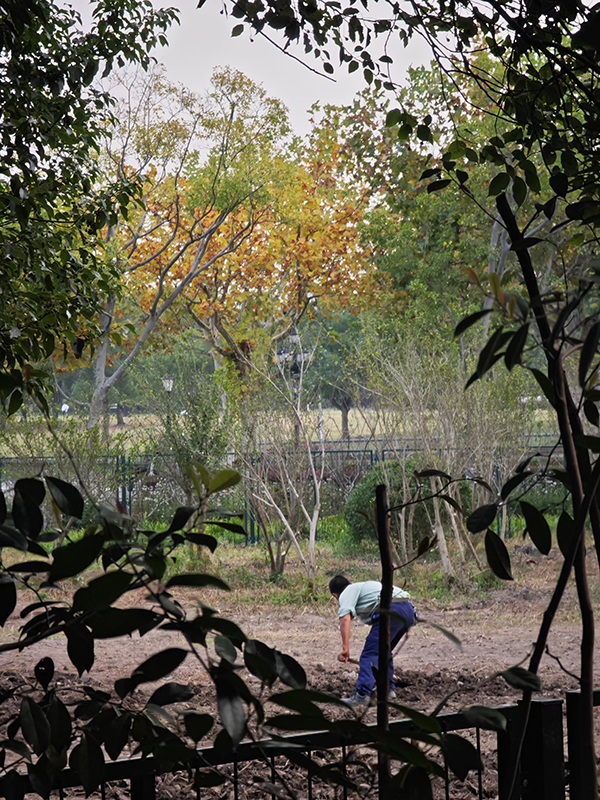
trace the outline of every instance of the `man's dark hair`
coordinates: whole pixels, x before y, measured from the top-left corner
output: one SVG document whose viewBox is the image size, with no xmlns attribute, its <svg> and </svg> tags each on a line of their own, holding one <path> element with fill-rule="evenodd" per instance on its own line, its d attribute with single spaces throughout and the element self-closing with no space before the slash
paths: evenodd
<svg viewBox="0 0 600 800">
<path fill-rule="evenodd" d="M 332 578 L 329 583 L 329 589 L 331 594 L 341 594 L 347 586 L 351 584 L 351 581 L 343 575 L 337 575 Z"/>
</svg>

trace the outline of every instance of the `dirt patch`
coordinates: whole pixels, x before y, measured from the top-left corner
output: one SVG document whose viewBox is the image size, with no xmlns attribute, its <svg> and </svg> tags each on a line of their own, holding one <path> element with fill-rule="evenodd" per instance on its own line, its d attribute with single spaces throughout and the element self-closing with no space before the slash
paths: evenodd
<svg viewBox="0 0 600 800">
<path fill-rule="evenodd" d="M 550 589 L 531 583 L 493 590 L 487 599 L 459 599 L 453 608 L 441 608 L 433 601 L 416 602 L 422 621 L 411 630 L 398 649 L 395 658 L 398 702 L 430 713 L 445 697 L 447 711 L 474 704 L 493 705 L 516 702 L 520 695 L 497 675 L 498 671 L 526 660 L 532 649 Z M 237 622 L 249 637 L 256 638 L 296 658 L 307 671 L 309 687 L 340 696 L 352 694 L 359 666 L 337 662 L 340 643 L 335 603 L 303 606 L 243 605 L 226 596 L 202 596 L 207 603 L 220 607 L 221 614 Z M 65 638 L 57 637 L 38 644 L 21 653 L 17 650 L 2 653 L 3 689 L 23 679 L 32 679 L 34 666 L 43 656 L 51 656 L 57 667 L 56 681 L 76 697 L 82 684 L 112 691 L 114 680 L 129 675 L 136 665 L 163 648 L 186 645 L 178 634 L 154 630 L 143 637 L 136 636 L 96 642 L 96 661 L 90 673 L 80 681 L 68 659 Z M 543 696 L 562 697 L 567 689 L 577 688 L 579 637 L 571 588 L 563 609 L 552 630 L 540 672 L 544 683 Z M 169 678 L 192 686 L 195 696 L 186 706 L 196 711 L 216 713 L 214 686 L 201 665 L 190 657 Z M 495 734 L 483 734 L 482 747 L 485 766 L 484 796 L 495 797 Z M 190 795 L 182 776 L 170 776 L 160 780 L 158 797 L 176 800 Z M 359 753 L 361 785 L 366 796 L 376 756 L 366 749 Z M 259 785 L 264 776 L 245 767 L 246 786 L 257 788 L 244 796 L 265 798 L 264 789 Z M 357 658 L 368 629 L 357 621 L 352 628 L 351 655 Z M 451 797 L 473 797 L 474 784 L 470 777 L 466 784 L 453 784 Z M 141 706 L 156 686 L 146 684 L 135 691 L 133 701 Z M 3 635 L 4 643 L 15 636 L 21 622 L 17 612 Z M 188 609 L 194 608 L 194 593 L 182 590 L 176 597 Z M 329 786 L 314 789 L 314 800 L 334 796 Z M 128 797 L 128 786 L 115 785 L 111 789 L 114 797 Z M 355 711 L 335 708 L 331 713 L 334 718 L 352 717 Z M 225 787 L 205 796 L 219 798 L 230 797 Z M 461 641 L 459 649 L 439 628 L 445 628 Z M 375 709 L 363 710 L 365 721 L 375 722 Z M 305 798 L 305 787 L 298 782 L 296 796 Z M 244 676 L 258 692 L 258 682 L 250 676 Z M 392 717 L 403 716 L 399 710 L 392 710 Z M 291 773 L 288 777 L 292 784 L 296 780 Z M 268 706 L 269 714 L 277 709 Z"/>
</svg>

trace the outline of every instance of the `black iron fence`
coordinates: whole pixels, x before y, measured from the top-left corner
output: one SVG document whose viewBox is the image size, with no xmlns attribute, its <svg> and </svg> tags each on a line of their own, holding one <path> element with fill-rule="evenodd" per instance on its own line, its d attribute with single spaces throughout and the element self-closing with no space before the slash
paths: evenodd
<svg viewBox="0 0 600 800">
<path fill-rule="evenodd" d="M 356 763 L 365 763 L 364 754 L 357 759 L 356 751 L 364 748 L 373 753 L 372 741 L 367 730 L 357 738 L 326 732 L 287 736 L 262 741 L 243 743 L 233 752 L 210 747 L 198 748 L 195 767 L 204 776 L 220 775 L 224 783 L 202 780 L 203 785 L 187 790 L 185 797 L 195 796 L 199 800 L 228 797 L 232 800 L 271 800 L 296 797 L 305 800 L 346 800 L 354 794 L 362 799 L 378 796 L 376 767 L 361 774 L 359 792 L 354 792 L 341 781 L 330 785 L 323 777 L 323 764 L 334 765 L 344 777 L 357 778 Z M 441 800 L 470 797 L 512 800 L 565 800 L 566 788 L 570 789 L 570 800 L 585 800 L 577 793 L 576 769 L 565 763 L 563 745 L 563 700 L 541 699 L 533 701 L 526 735 L 512 794 L 508 794 L 519 734 L 519 704 L 497 707 L 507 719 L 507 730 L 496 733 L 474 727 L 461 712 L 439 714 L 438 719 L 444 732 L 462 731 L 476 748 L 480 758 L 480 769 L 470 772 L 466 783 L 455 779 L 442 759 L 446 779 L 434 779 L 434 798 Z M 153 757 L 135 757 L 106 763 L 101 784 L 96 794 L 102 797 L 128 797 L 132 800 L 155 800 L 159 795 L 174 796 L 168 782 L 175 780 L 176 771 L 160 774 Z M 73 769 L 64 769 L 57 776 L 53 788 L 62 800 L 82 783 Z M 571 710 L 569 758 L 576 756 L 577 740 L 573 711 L 577 706 L 577 692 L 568 693 L 567 703 Z M 412 721 L 405 719 L 390 722 L 390 731 L 400 737 L 409 738 L 417 729 Z M 304 767 L 298 767 L 296 758 L 290 778 L 288 757 L 291 749 L 305 756 Z M 600 705 L 600 690 L 594 698 Z"/>
<path fill-rule="evenodd" d="M 160 522 L 170 519 L 175 507 L 192 503 L 193 488 L 184 467 L 172 453 L 151 453 L 140 455 L 114 455 L 99 457 L 90 453 L 76 453 L 77 467 L 86 487 L 97 502 L 113 505 L 117 501 L 124 510 L 139 519 L 148 519 Z M 322 454 L 318 443 L 314 443 L 312 455 L 319 467 L 323 459 L 322 512 L 324 516 L 340 513 L 352 489 L 378 462 L 404 458 L 422 451 L 422 441 L 416 438 L 403 438 L 386 447 L 376 445 L 372 440 L 352 440 L 327 443 Z M 0 457 L 0 488 L 10 490 L 18 478 L 38 474 L 42 468 L 67 481 L 76 482 L 78 478 L 68 458 L 50 457 L 28 457 Z M 243 510 L 246 504 L 246 523 L 253 541 L 257 530 L 252 509 L 246 497 L 232 492 L 232 510 Z M 543 454 L 559 455 L 546 436 L 536 436 L 523 443 L 523 449 L 534 449 Z M 255 456 L 265 462 L 264 474 L 275 483 L 279 480 L 277 464 L 269 472 L 269 449 L 266 445 L 264 451 Z M 244 469 L 234 454 L 228 454 L 220 466 Z M 499 490 L 505 477 L 503 470 L 499 470 L 493 481 Z M 305 487 L 307 492 L 312 491 L 308 472 Z"/>
</svg>

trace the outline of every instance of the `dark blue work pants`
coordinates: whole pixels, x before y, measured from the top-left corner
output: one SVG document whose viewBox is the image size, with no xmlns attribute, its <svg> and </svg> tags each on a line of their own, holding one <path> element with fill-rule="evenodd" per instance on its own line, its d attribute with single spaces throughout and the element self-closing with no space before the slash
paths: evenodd
<svg viewBox="0 0 600 800">
<path fill-rule="evenodd" d="M 377 612 L 372 618 L 372 625 L 361 654 L 359 664 L 359 672 L 356 689 L 356 693 L 360 695 L 369 695 L 373 693 L 376 681 L 373 670 L 378 668 L 380 621 L 380 616 Z M 391 652 L 393 651 L 402 637 L 415 622 L 415 611 L 411 601 L 393 602 L 391 606 L 390 623 L 390 630 Z M 393 679 L 394 668 L 392 659 L 390 663 L 389 686 L 391 692 L 395 687 Z"/>
</svg>

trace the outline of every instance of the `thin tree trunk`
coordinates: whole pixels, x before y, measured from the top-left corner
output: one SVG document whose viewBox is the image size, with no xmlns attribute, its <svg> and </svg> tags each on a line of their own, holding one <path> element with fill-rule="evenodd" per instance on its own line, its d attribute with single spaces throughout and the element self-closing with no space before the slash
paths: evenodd
<svg viewBox="0 0 600 800">
<path fill-rule="evenodd" d="M 379 730 L 389 731 L 388 695 L 390 662 L 391 658 L 390 623 L 390 613 L 393 589 L 393 568 L 390 548 L 388 503 L 387 488 L 384 483 L 376 487 L 376 504 L 377 526 L 382 572 L 382 586 L 380 604 L 378 666 L 377 682 L 377 726 Z M 387 795 L 388 787 L 391 778 L 389 756 L 379 751 L 378 756 L 379 799 L 383 800 Z"/>
<path fill-rule="evenodd" d="M 453 508 L 447 503 L 445 503 L 445 510 L 451 524 L 454 534 L 456 543 L 459 553 L 460 563 L 464 565 L 465 561 L 465 556 L 456 519 Z M 438 478 L 434 478 L 433 481 L 436 488 L 441 490 L 441 480 Z"/>
</svg>

